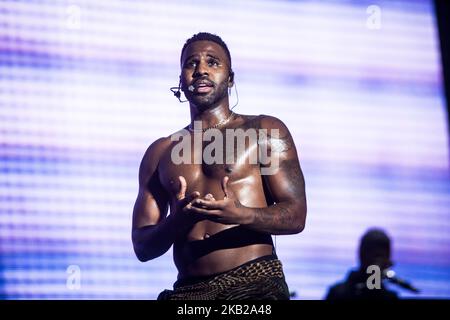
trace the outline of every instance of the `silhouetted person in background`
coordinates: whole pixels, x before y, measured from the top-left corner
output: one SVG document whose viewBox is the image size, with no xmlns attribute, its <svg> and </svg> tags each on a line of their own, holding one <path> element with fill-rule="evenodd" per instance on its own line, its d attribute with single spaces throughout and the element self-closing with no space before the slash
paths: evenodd
<svg viewBox="0 0 450 320">
<path fill-rule="evenodd" d="M 378 266 L 381 273 L 381 278 L 383 275 L 383 271 L 391 267 L 392 263 L 390 259 L 391 247 L 391 241 L 385 232 L 380 229 L 370 229 L 362 237 L 360 243 L 359 252 L 360 266 L 358 270 L 351 271 L 345 281 L 333 285 L 329 290 L 326 297 L 327 300 L 364 299 L 398 299 L 397 293 L 386 288 L 381 280 L 379 289 L 375 288 L 369 289 L 368 282 L 368 278 L 372 276 L 373 272 L 367 272 L 367 268 L 372 265 Z"/>
</svg>

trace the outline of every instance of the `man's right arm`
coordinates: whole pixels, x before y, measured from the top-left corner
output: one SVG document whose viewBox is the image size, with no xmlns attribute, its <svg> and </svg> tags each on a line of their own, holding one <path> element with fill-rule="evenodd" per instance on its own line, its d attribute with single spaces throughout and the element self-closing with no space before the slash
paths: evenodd
<svg viewBox="0 0 450 320">
<path fill-rule="evenodd" d="M 195 199 L 197 194 L 192 194 L 188 197 L 185 197 L 185 192 L 187 187 L 184 178 L 180 177 L 180 190 L 177 195 L 177 202 L 173 209 L 171 214 L 167 216 L 168 207 L 170 198 L 160 182 L 158 172 L 158 167 L 159 159 L 167 146 L 171 142 L 164 138 L 161 138 L 153 143 L 147 150 L 142 160 L 139 171 L 139 192 L 135 203 L 133 212 L 132 239 L 135 253 L 139 260 L 143 262 L 156 258 L 166 253 L 177 238 L 181 235 L 186 233 L 192 226 L 191 221 L 185 219 L 179 214 L 191 200 Z"/>
<path fill-rule="evenodd" d="M 168 207 L 168 198 L 160 183 L 157 170 L 158 166 L 159 158 L 164 149 L 164 139 L 159 139 L 152 144 L 145 153 L 141 162 L 139 170 L 139 189 L 137 198 L 133 209 L 132 238 L 135 253 L 140 261 L 146 261 L 157 257 L 165 253 L 170 247 L 173 242 L 170 235 L 168 226 L 170 219 L 165 219 Z"/>
</svg>

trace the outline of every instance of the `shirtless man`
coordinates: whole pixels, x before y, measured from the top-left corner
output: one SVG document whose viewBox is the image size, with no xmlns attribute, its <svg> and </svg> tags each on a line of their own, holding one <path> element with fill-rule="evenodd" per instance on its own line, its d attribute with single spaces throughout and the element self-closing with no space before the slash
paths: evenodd
<svg viewBox="0 0 450 320">
<path fill-rule="evenodd" d="M 228 89 L 233 86 L 234 77 L 229 50 L 220 37 L 209 33 L 198 33 L 186 41 L 181 54 L 180 87 L 190 104 L 191 123 L 176 134 L 186 140 L 192 149 L 192 154 L 181 152 L 191 160 L 181 163 L 175 159 L 180 141 L 171 136 L 157 139 L 147 150 L 143 157 L 139 171 L 139 190 L 133 213 L 132 238 L 135 252 L 139 260 L 144 262 L 161 256 L 173 245 L 174 261 L 179 273 L 173 290 L 164 290 L 157 299 L 289 299 L 289 292 L 284 277 L 281 264 L 274 251 L 271 235 L 296 234 L 304 230 L 306 215 L 306 202 L 304 181 L 293 140 L 286 126 L 277 118 L 263 115 L 251 116 L 233 113 L 229 107 Z M 208 144 L 204 136 L 213 131 L 224 134 L 223 146 L 229 138 L 224 132 L 266 129 L 268 139 L 245 139 L 245 149 L 233 147 L 234 154 L 232 161 L 225 160 L 212 163 L 203 158 L 198 161 L 194 159 L 196 150 L 205 151 Z M 248 161 L 258 148 L 266 148 L 266 159 L 277 159 L 277 161 L 261 161 L 264 153 L 258 153 L 258 162 Z M 270 166 L 277 163 L 277 168 L 266 174 L 261 173 Z M 224 147 L 225 158 L 230 150 Z M 195 141 L 195 137 L 202 139 L 200 144 Z"/>
</svg>

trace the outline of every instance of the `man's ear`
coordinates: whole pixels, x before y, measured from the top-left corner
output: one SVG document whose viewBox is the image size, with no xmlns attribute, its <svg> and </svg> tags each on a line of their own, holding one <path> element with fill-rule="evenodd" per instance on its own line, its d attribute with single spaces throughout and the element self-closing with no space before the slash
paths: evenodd
<svg viewBox="0 0 450 320">
<path fill-rule="evenodd" d="M 229 74 L 229 81 L 228 86 L 231 88 L 234 84 L 234 72 L 231 70 Z"/>
</svg>

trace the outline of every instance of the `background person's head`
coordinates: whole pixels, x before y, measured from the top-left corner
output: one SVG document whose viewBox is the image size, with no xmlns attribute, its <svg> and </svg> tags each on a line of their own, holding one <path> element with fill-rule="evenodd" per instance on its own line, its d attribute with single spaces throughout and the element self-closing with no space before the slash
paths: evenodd
<svg viewBox="0 0 450 320">
<path fill-rule="evenodd" d="M 389 237 L 386 232 L 381 229 L 377 228 L 371 228 L 363 235 L 360 241 L 359 249 L 360 271 L 365 272 L 368 266 L 373 265 L 378 265 L 382 271 L 383 270 L 392 266 L 392 262 L 390 258 L 391 252 L 391 241 Z"/>
</svg>

